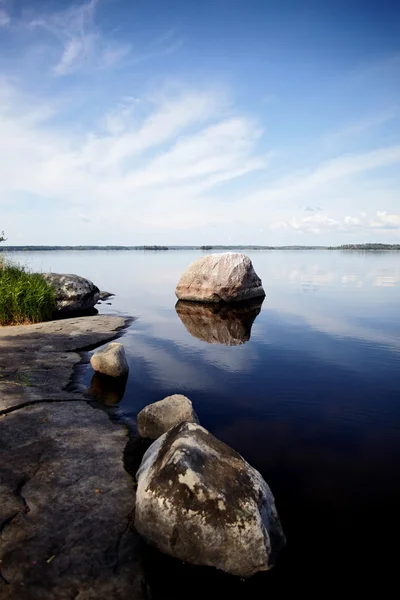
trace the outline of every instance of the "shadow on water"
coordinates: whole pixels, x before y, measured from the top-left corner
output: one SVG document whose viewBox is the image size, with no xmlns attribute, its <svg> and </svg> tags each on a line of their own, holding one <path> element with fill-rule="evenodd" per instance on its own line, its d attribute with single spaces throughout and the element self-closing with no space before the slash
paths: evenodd
<svg viewBox="0 0 400 600">
<path fill-rule="evenodd" d="M 229 304 L 210 304 L 182 301 L 178 301 L 175 306 L 175 309 L 182 322 L 189 333 L 194 337 L 211 344 L 221 344 L 229 346 L 234 346 L 244 344 L 250 340 L 253 323 L 260 312 L 264 298 L 252 301 L 235 305 Z"/>
</svg>

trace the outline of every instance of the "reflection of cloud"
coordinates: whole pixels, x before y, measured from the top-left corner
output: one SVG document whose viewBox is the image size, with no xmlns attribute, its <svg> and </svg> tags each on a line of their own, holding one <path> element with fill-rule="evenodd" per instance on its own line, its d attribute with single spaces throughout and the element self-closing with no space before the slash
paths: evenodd
<svg viewBox="0 0 400 600">
<path fill-rule="evenodd" d="M 400 274 L 397 276 L 377 276 L 374 281 L 373 285 L 376 287 L 392 287 L 397 286 L 400 282 Z"/>
<path fill-rule="evenodd" d="M 290 264 L 287 267 L 279 265 L 276 272 L 273 277 L 283 282 L 285 280 L 305 286 L 312 286 L 316 288 L 325 286 L 338 287 L 349 287 L 353 286 L 358 288 L 363 287 L 395 286 L 400 285 L 400 264 L 392 264 L 389 269 L 386 267 L 370 269 L 363 272 L 356 268 L 360 265 L 351 264 L 356 271 L 345 271 L 337 266 L 329 269 L 317 263 L 300 264 L 294 268 Z M 349 268 L 346 263 L 345 269 Z"/>
<path fill-rule="evenodd" d="M 310 312 L 310 307 L 284 301 L 280 301 L 277 313 L 293 316 L 301 319 L 305 322 L 314 330 L 341 338 L 350 338 L 366 342 L 370 344 L 377 344 L 388 347 L 396 352 L 400 352 L 400 340 L 397 335 L 385 332 L 381 333 L 372 327 L 358 325 L 351 322 L 351 317 L 344 317 L 332 316 L 314 307 Z M 309 353 L 315 352 L 319 357 L 320 349 L 315 346 L 314 348 L 308 348 Z M 343 366 L 350 366 L 346 357 L 343 357 Z"/>
</svg>

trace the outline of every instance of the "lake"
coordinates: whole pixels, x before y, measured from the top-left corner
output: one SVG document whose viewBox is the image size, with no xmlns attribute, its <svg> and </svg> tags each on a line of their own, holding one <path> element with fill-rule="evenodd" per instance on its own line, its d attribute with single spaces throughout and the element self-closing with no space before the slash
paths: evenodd
<svg viewBox="0 0 400 600">
<path fill-rule="evenodd" d="M 288 543 L 277 568 L 243 583 L 224 578 L 228 597 L 274 597 L 301 592 L 320 599 L 328 596 L 333 589 L 360 594 L 370 591 L 372 582 L 387 583 L 394 571 L 397 538 L 393 530 L 400 503 L 400 252 L 266 251 L 248 252 L 268 294 L 264 302 L 250 313 L 202 314 L 175 309 L 174 287 L 185 268 L 202 253 L 194 251 L 141 252 L 127 251 L 58 252 L 14 253 L 15 259 L 36 270 L 75 273 L 93 280 L 100 288 L 117 294 L 110 304 L 98 305 L 99 311 L 137 317 L 121 339 L 126 349 L 130 368 L 126 390 L 121 400 L 111 393 L 105 400 L 113 406 L 112 416 L 133 426 L 137 412 L 147 404 L 177 392 L 190 397 L 203 426 L 240 453 L 261 472 L 273 491 Z M 195 581 L 198 594 L 207 594 L 213 575 L 200 576 L 188 568 L 182 571 L 174 562 L 150 583 L 156 598 L 194 597 L 187 589 L 188 580 Z M 91 373 L 86 367 L 83 379 L 90 385 Z"/>
</svg>

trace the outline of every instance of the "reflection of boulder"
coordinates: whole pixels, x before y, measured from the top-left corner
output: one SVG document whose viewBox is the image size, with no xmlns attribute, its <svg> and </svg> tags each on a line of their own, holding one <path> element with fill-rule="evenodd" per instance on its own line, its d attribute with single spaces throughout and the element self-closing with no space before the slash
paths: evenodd
<svg viewBox="0 0 400 600">
<path fill-rule="evenodd" d="M 89 393 L 95 399 L 107 405 L 111 406 L 119 402 L 123 398 L 125 391 L 127 380 L 127 375 L 118 378 L 105 375 L 99 373 L 95 373 L 92 378 Z"/>
<path fill-rule="evenodd" d="M 207 304 L 190 302 L 178 301 L 175 307 L 176 311 L 184 325 L 190 334 L 195 337 L 209 343 L 214 343 L 223 344 L 231 346 L 243 344 L 250 340 L 252 326 L 255 319 L 260 312 L 263 300 L 259 299 L 250 303 L 234 304 Z"/>
</svg>

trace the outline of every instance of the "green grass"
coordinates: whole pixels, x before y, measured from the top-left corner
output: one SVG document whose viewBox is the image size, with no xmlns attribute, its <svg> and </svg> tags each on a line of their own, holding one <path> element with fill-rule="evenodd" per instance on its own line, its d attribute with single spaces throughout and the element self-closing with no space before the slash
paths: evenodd
<svg viewBox="0 0 400 600">
<path fill-rule="evenodd" d="M 51 319 L 55 308 L 55 301 L 53 292 L 48 283 L 44 280 L 40 274 L 30 272 L 22 266 L 10 263 L 0 257 L 0 326 L 9 325 L 40 322 Z"/>
</svg>

